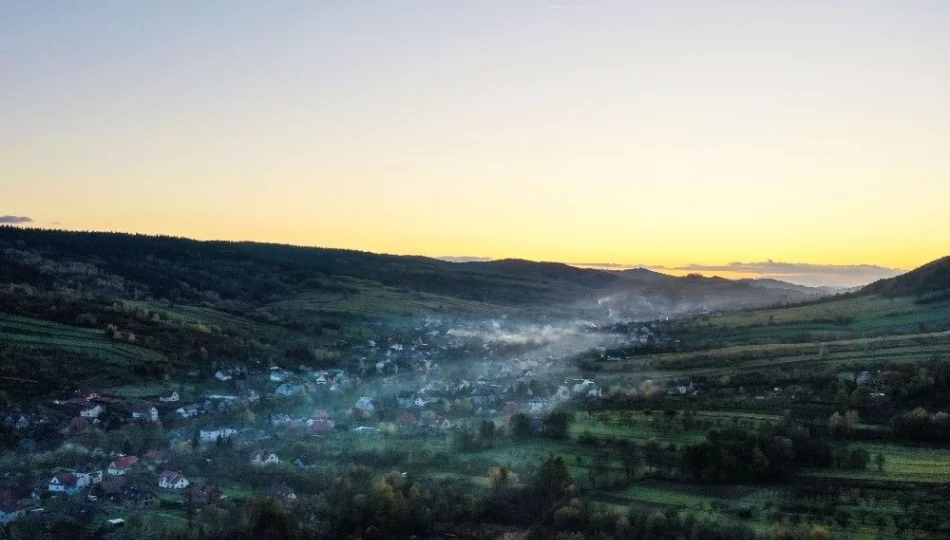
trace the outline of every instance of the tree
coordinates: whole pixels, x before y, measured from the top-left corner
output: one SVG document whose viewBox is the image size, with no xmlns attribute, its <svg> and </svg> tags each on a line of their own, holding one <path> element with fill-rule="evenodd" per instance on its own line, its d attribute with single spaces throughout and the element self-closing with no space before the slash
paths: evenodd
<svg viewBox="0 0 950 540">
<path fill-rule="evenodd" d="M 827 528 L 822 526 L 816 525 L 812 528 L 809 536 L 810 540 L 830 540 L 830 534 Z"/>
<path fill-rule="evenodd" d="M 568 468 L 564 459 L 560 456 L 550 456 L 542 461 L 538 477 L 538 486 L 542 493 L 554 496 L 560 496 L 573 482 L 570 476 Z"/>
<path fill-rule="evenodd" d="M 548 436 L 557 439 L 567 439 L 570 435 L 570 416 L 565 412 L 556 412 L 547 416 L 545 420 L 545 424 Z"/>
<path fill-rule="evenodd" d="M 631 483 L 635 478 L 642 459 L 642 455 L 635 442 L 626 440 L 619 445 L 619 458 L 623 466 L 626 480 Z"/>
<path fill-rule="evenodd" d="M 506 467 L 496 465 L 490 468 L 488 477 L 489 483 L 494 491 L 499 491 L 506 488 L 515 486 L 518 484 L 519 478 L 517 474 Z"/>
<path fill-rule="evenodd" d="M 850 397 L 850 402 L 852 406 L 860 408 L 866 407 L 870 402 L 871 393 L 869 388 L 865 385 L 860 385 L 852 393 Z"/>
<path fill-rule="evenodd" d="M 878 452 L 875 457 L 875 461 L 878 471 L 879 472 L 883 472 L 884 467 L 886 458 L 882 452 Z"/>
<path fill-rule="evenodd" d="M 533 432 L 530 422 L 527 416 L 521 412 L 512 416 L 509 421 L 509 431 L 513 439 L 523 440 L 529 438 Z"/>
<path fill-rule="evenodd" d="M 610 458 L 609 454 L 600 452 L 594 455 L 591 465 L 588 469 L 588 475 L 592 489 L 597 489 L 598 485 L 606 484 L 609 479 L 609 468 Z"/>
</svg>

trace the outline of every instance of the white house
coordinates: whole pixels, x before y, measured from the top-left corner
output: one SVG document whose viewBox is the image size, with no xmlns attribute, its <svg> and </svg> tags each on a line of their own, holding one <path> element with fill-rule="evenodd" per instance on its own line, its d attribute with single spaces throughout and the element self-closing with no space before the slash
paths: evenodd
<svg viewBox="0 0 950 540">
<path fill-rule="evenodd" d="M 203 442 L 215 442 L 219 439 L 225 439 L 234 435 L 237 434 L 237 430 L 229 428 L 218 428 L 220 429 L 201 430 L 199 434 L 200 440 Z"/>
<path fill-rule="evenodd" d="M 94 419 L 98 418 L 103 411 L 103 407 L 99 404 L 90 404 L 89 406 L 85 407 L 80 410 L 80 416 L 85 418 Z"/>
<path fill-rule="evenodd" d="M 262 466 L 276 465 L 280 464 L 280 460 L 276 454 L 266 451 L 258 451 L 251 455 L 251 462 L 253 465 Z"/>
<path fill-rule="evenodd" d="M 159 401 L 165 403 L 178 402 L 180 399 L 179 393 L 177 391 L 173 391 L 172 393 L 167 396 L 163 396 L 159 398 Z"/>
<path fill-rule="evenodd" d="M 165 471 L 159 476 L 158 487 L 166 489 L 184 489 L 188 487 L 190 483 L 180 472 L 172 471 Z"/>
<path fill-rule="evenodd" d="M 158 421 L 158 409 L 151 404 L 144 402 L 134 404 L 131 408 L 132 419 L 137 421 L 154 422 Z"/>
<path fill-rule="evenodd" d="M 375 411 L 375 406 L 371 398 L 366 396 L 364 396 L 359 398 L 354 407 L 359 410 L 371 413 Z"/>
<path fill-rule="evenodd" d="M 198 416 L 200 409 L 197 405 L 186 405 L 175 410 L 175 412 L 179 417 L 184 418 L 192 418 Z"/>
<path fill-rule="evenodd" d="M 65 471 L 54 476 L 48 483 L 48 491 L 55 493 L 60 493 L 73 494 L 78 492 L 92 484 L 100 483 L 102 479 L 102 472 L 98 471 L 93 473 L 83 473 L 72 471 Z"/>
<path fill-rule="evenodd" d="M 275 391 L 275 395 L 282 397 L 291 397 L 301 393 L 303 390 L 303 386 L 296 384 L 284 383 L 278 387 Z"/>
<path fill-rule="evenodd" d="M 202 442 L 215 442 L 219 439 L 226 439 L 236 434 L 238 431 L 230 428 L 219 428 L 217 429 L 204 429 L 199 431 L 199 437 Z"/>
</svg>

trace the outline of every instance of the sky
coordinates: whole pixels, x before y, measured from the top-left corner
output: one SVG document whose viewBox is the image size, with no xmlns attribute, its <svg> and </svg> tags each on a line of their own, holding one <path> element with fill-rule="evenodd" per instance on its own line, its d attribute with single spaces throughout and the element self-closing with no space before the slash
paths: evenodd
<svg viewBox="0 0 950 540">
<path fill-rule="evenodd" d="M 153 1 L 0 2 L 0 221 L 29 220 L 24 226 L 127 231 L 211 239 L 243 239 L 399 253 L 639 265 L 720 274 L 770 263 L 815 265 L 849 274 L 853 264 L 906 270 L 950 253 L 950 31 L 950 2 L 934 1 L 613 1 L 457 0 L 315 1 L 173 0 Z"/>
</svg>

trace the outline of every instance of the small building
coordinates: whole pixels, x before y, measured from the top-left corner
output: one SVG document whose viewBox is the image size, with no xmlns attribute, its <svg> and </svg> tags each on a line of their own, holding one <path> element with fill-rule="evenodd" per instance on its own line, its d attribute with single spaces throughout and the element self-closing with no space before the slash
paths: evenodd
<svg viewBox="0 0 950 540">
<path fill-rule="evenodd" d="M 200 430 L 199 435 L 201 442 L 209 443 L 214 442 L 220 439 L 226 439 L 237 434 L 237 430 L 229 428 L 220 428 L 216 429 L 204 429 Z"/>
<path fill-rule="evenodd" d="M 159 401 L 165 403 L 169 403 L 178 402 L 180 399 L 179 393 L 176 391 L 174 391 L 166 396 L 159 397 Z"/>
<path fill-rule="evenodd" d="M 104 412 L 104 408 L 100 404 L 96 403 L 89 403 L 82 407 L 79 412 L 80 416 L 89 419 L 96 419 Z"/>
<path fill-rule="evenodd" d="M 370 397 L 362 396 L 357 401 L 353 408 L 364 412 L 371 413 L 375 412 L 375 406 L 373 401 Z"/>
<path fill-rule="evenodd" d="M 131 410 L 132 419 L 136 421 L 145 422 L 158 422 L 158 411 L 156 407 L 146 402 L 139 402 L 132 405 Z"/>
<path fill-rule="evenodd" d="M 277 387 L 275 391 L 275 395 L 279 397 L 289 398 L 301 394 L 303 391 L 303 386 L 299 384 L 285 383 Z"/>
<path fill-rule="evenodd" d="M 258 451 L 251 455 L 251 464 L 258 466 L 268 466 L 280 464 L 280 460 L 277 455 L 272 452 L 266 451 Z"/>
<path fill-rule="evenodd" d="M 165 489 L 173 489 L 178 490 L 187 488 L 189 486 L 189 482 L 180 472 L 174 471 L 165 471 L 159 476 L 158 485 L 159 487 Z"/>
<path fill-rule="evenodd" d="M 107 474 L 113 476 L 120 476 L 129 473 L 138 462 L 140 460 L 135 456 L 127 456 L 123 455 L 118 457 L 110 463 L 107 469 Z"/>
<path fill-rule="evenodd" d="M 102 480 L 102 475 L 101 471 L 93 473 L 84 473 L 73 471 L 64 471 L 55 475 L 49 482 L 47 487 L 48 491 L 54 493 L 75 494 L 92 484 L 99 484 Z"/>
<path fill-rule="evenodd" d="M 297 495 L 290 487 L 283 483 L 270 487 L 267 491 L 267 497 L 274 500 L 278 501 L 282 506 L 287 507 L 293 505 L 297 500 Z"/>
<path fill-rule="evenodd" d="M 874 376 L 868 371 L 862 371 L 855 376 L 855 383 L 858 385 L 868 385 L 874 383 Z"/>
<path fill-rule="evenodd" d="M 202 409 L 197 405 L 194 404 L 190 405 L 186 405 L 175 410 L 176 415 L 181 418 L 192 418 L 196 417 L 200 414 Z"/>
</svg>

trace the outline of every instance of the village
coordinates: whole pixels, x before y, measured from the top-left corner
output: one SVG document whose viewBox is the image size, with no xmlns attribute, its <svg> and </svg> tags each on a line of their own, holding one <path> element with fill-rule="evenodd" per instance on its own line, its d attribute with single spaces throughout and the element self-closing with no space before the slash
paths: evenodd
<svg viewBox="0 0 950 540">
<path fill-rule="evenodd" d="M 352 344 L 345 352 L 345 368 L 317 369 L 307 365 L 287 366 L 214 362 L 209 370 L 190 371 L 181 379 L 138 388 L 103 389 L 85 388 L 30 409 L 0 413 L 0 429 L 16 443 L 16 450 L 0 459 L 0 525 L 32 515 L 48 519 L 88 519 L 107 529 L 120 526 L 136 512 L 169 511 L 190 515 L 228 499 L 255 496 L 277 499 L 281 504 L 293 505 L 298 496 L 282 479 L 289 475 L 305 475 L 356 440 L 405 438 L 443 440 L 487 421 L 502 429 L 513 415 L 523 415 L 533 432 L 544 433 L 547 414 L 572 402 L 600 397 L 602 390 L 593 380 L 578 377 L 564 350 L 551 349 L 551 343 L 567 339 L 612 362 L 602 334 L 569 334 L 549 327 L 514 329 L 494 321 L 462 323 L 427 317 L 394 335 Z M 646 325 L 618 343 L 624 346 L 652 343 Z"/>
</svg>

